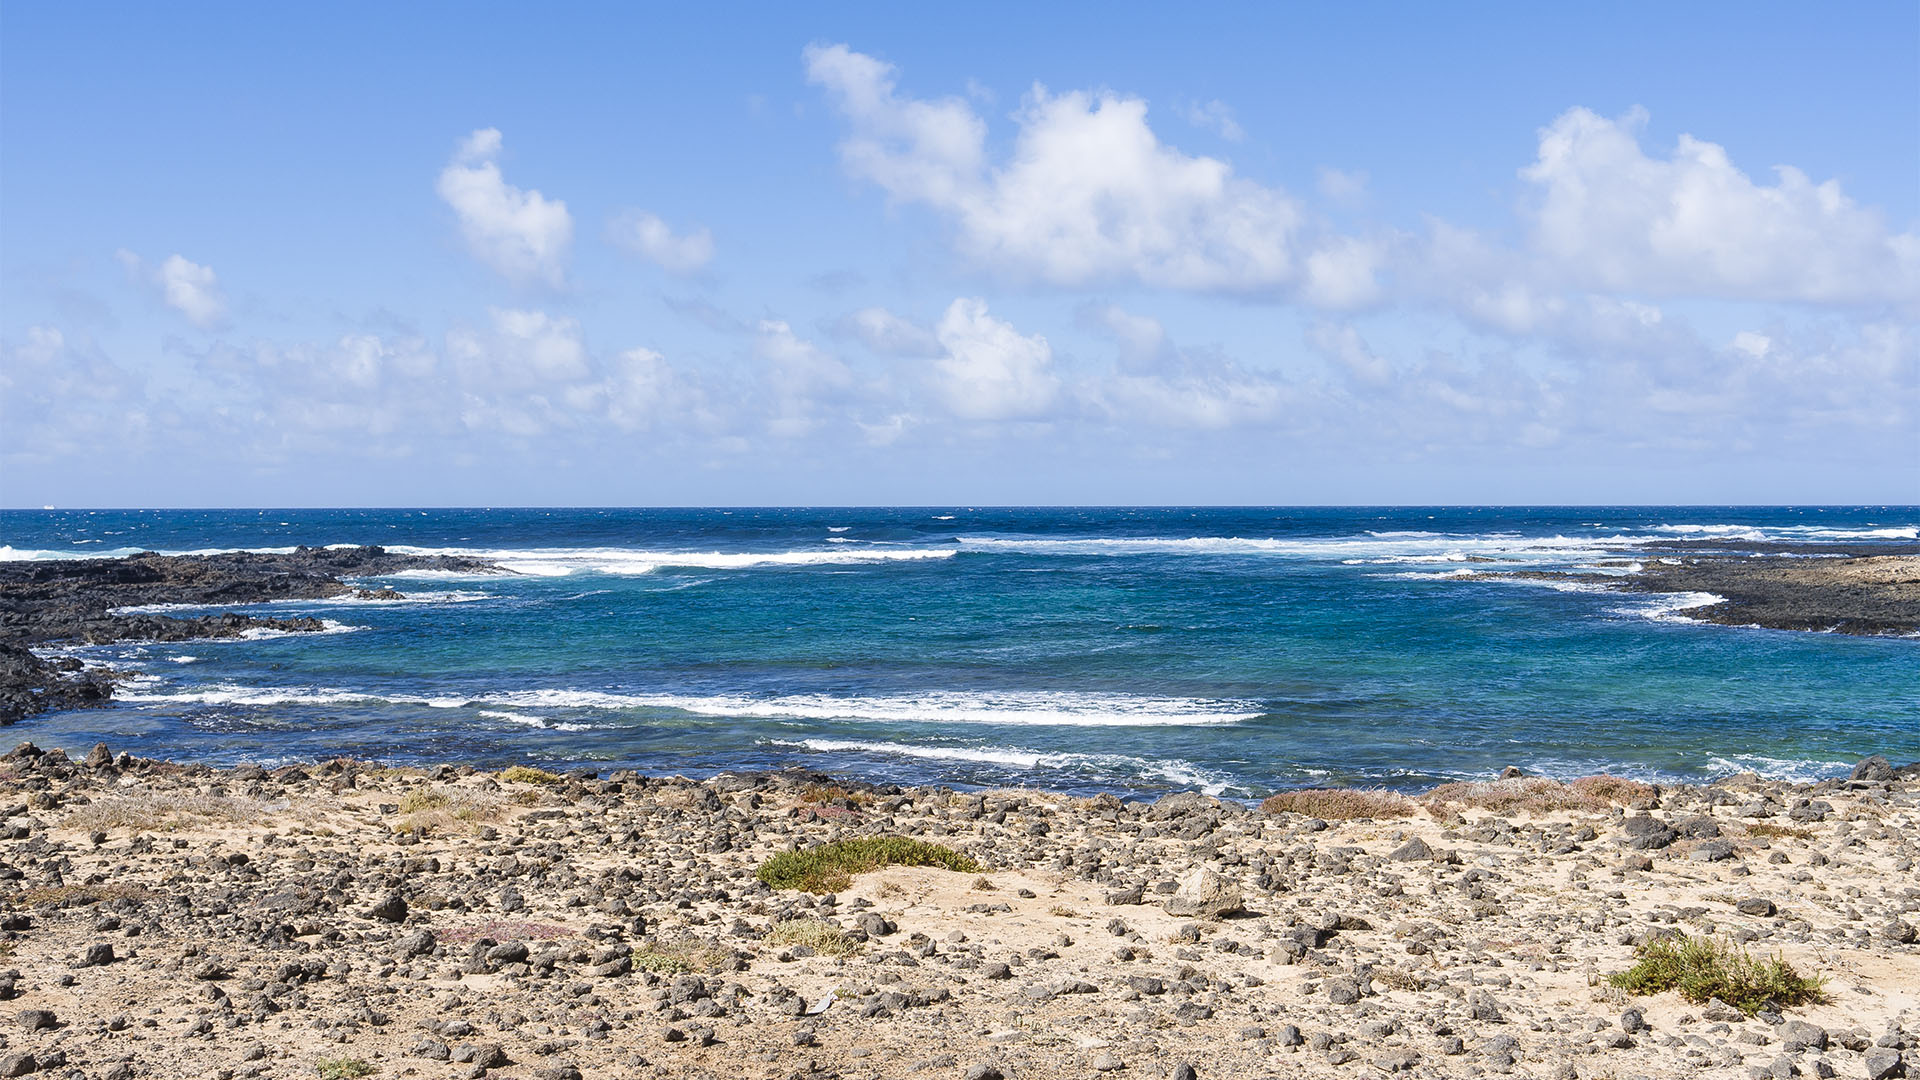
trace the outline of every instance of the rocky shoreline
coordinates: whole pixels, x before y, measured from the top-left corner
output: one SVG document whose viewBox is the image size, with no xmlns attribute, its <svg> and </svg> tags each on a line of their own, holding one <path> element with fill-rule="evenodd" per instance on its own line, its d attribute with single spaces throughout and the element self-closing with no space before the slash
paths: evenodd
<svg viewBox="0 0 1920 1080">
<path fill-rule="evenodd" d="M 288 553 L 233 552 L 208 555 L 164 556 L 147 552 L 121 558 L 0 562 L 0 726 L 48 709 L 96 706 L 111 700 L 111 678 L 72 659 L 49 659 L 35 654 L 30 647 L 54 642 L 100 644 L 122 641 L 167 641 L 236 637 L 255 632 L 308 633 L 326 629 L 316 618 L 279 619 L 231 613 L 183 618 L 143 609 L 173 605 L 212 606 L 329 598 L 357 591 L 342 577 L 367 577 L 409 570 L 440 570 L 465 573 L 502 572 L 490 563 L 461 557 L 402 555 L 374 546 L 343 548 L 298 548 Z"/>
<path fill-rule="evenodd" d="M 1719 601 L 1670 612 L 1674 616 L 1721 625 L 1870 636 L 1920 633 L 1920 554 L 1863 554 L 1802 548 L 1795 555 L 1774 552 L 1782 545 L 1765 545 L 1769 553 L 1692 553 L 1693 548 L 1669 546 L 1625 552 L 1605 565 L 1617 567 L 1640 566 L 1631 573 L 1479 570 L 1459 575 L 1461 581 L 1531 580 L 1581 583 L 1633 594 L 1712 593 Z"/>
<path fill-rule="evenodd" d="M 629 1077 L 824 1078 L 1262 1077 L 1867 1078 L 1920 1074 L 1920 769 L 1868 758 L 1849 779 L 1799 787 L 1743 774 L 1706 787 L 1653 787 L 1605 777 L 1567 784 L 1521 777 L 1441 788 L 1417 800 L 1377 793 L 1296 793 L 1264 810 L 1181 793 L 1150 803 L 1008 791 L 875 787 L 800 772 L 686 780 L 532 770 L 396 769 L 343 760 L 298 767 L 221 769 L 22 746 L 0 759 L 0 1076 L 127 1077 Z M 1635 963 L 1635 947 L 1682 933 L 1737 945 L 1823 980 L 1820 1002 L 1782 1010 L 1626 994 L 1607 979 Z M 770 886 L 756 874 L 779 854 L 859 837 L 939 844 L 976 864 L 965 871 L 898 865 L 853 875 L 830 894 Z"/>
</svg>

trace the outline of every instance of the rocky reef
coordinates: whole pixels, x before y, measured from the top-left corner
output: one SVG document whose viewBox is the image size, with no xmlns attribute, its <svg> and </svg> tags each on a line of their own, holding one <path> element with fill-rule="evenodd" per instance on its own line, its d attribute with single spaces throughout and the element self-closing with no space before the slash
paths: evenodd
<svg viewBox="0 0 1920 1080">
<path fill-rule="evenodd" d="M 175 556 L 146 553 L 120 558 L 0 562 L 0 725 L 40 711 L 101 704 L 111 699 L 111 678 L 72 659 L 46 659 L 30 650 L 34 645 L 236 637 L 253 631 L 314 632 L 325 628 L 320 619 L 270 618 L 229 612 L 185 617 L 151 610 L 168 606 L 210 607 L 327 598 L 355 591 L 344 579 L 423 569 L 473 573 L 499 572 L 492 564 L 470 558 L 397 554 L 376 546 L 341 548 L 299 548 L 287 553 L 238 552 Z"/>
</svg>

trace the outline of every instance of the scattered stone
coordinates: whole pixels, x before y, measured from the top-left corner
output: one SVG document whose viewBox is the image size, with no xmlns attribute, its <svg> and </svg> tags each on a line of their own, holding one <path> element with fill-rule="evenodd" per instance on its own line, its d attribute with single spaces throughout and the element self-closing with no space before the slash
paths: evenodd
<svg viewBox="0 0 1920 1080">
<path fill-rule="evenodd" d="M 1198 917 L 1215 919 L 1244 910 L 1243 896 L 1239 885 L 1229 881 L 1208 866 L 1197 868 L 1183 880 L 1174 895 L 1166 902 L 1165 909 L 1169 915 Z"/>
</svg>

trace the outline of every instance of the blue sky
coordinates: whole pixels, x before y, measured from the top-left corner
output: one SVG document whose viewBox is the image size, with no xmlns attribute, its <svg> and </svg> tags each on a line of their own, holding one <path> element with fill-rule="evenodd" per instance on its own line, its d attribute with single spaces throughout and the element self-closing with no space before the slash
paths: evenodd
<svg viewBox="0 0 1920 1080">
<path fill-rule="evenodd" d="M 1854 4 L 1838 16 L 1803 5 L 1252 6 L 1190 11 L 1160 5 L 743 7 L 728 12 L 426 3 L 403 5 L 6 5 L 0 21 L 0 502 L 15 505 L 1657 502 L 1917 502 L 1920 491 L 1920 7 Z"/>
</svg>

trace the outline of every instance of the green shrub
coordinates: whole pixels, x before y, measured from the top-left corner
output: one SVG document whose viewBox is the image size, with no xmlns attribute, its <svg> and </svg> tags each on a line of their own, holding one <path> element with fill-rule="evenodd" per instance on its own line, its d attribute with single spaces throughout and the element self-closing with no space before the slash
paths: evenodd
<svg viewBox="0 0 1920 1080">
<path fill-rule="evenodd" d="M 373 1066 L 362 1060 L 356 1059 L 340 1058 L 317 1061 L 316 1066 L 321 1080 L 354 1080 L 371 1075 L 376 1071 Z"/>
<path fill-rule="evenodd" d="M 849 885 L 852 876 L 889 865 L 932 866 L 963 873 L 977 873 L 982 869 L 973 859 L 947 847 L 897 836 L 855 838 L 776 855 L 756 872 L 759 880 L 777 889 L 796 888 L 812 893 L 835 892 Z"/>
<path fill-rule="evenodd" d="M 1746 951 L 1705 938 L 1683 935 L 1655 940 L 1636 949 L 1637 962 L 1632 968 L 1608 977 L 1611 985 L 1634 995 L 1651 995 L 1675 989 L 1685 1001 L 1700 1005 L 1717 998 L 1749 1015 L 1770 1007 L 1792 1007 L 1825 1001 L 1824 978 L 1804 978 L 1780 956 L 1758 962 Z"/>
<path fill-rule="evenodd" d="M 516 765 L 503 770 L 499 775 L 504 781 L 544 785 L 555 784 L 563 779 L 560 775 L 546 770 L 524 765 Z"/>
</svg>

